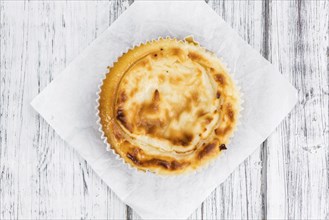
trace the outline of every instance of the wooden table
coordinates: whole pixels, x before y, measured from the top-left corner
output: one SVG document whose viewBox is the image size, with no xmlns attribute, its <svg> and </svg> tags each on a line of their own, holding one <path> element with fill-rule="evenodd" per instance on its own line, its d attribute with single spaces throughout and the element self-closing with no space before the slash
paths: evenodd
<svg viewBox="0 0 329 220">
<path fill-rule="evenodd" d="M 1 79 L 0 84 L 0 219 L 87 219 L 136 219 L 140 218 L 132 209 L 122 203 L 74 150 L 65 144 L 54 131 L 30 106 L 30 101 L 44 88 L 91 42 L 97 38 L 133 1 L 30 1 L 26 2 L 2 0 L 0 4 Z M 299 91 L 299 102 L 293 110 L 258 150 L 236 169 L 228 179 L 214 191 L 202 205 L 191 215 L 190 219 L 265 219 L 279 218 L 302 219 L 329 219 L 329 126 L 328 122 L 329 70 L 329 1 L 251 1 L 222 1 L 214 0 L 207 3 L 223 18 L 253 47 L 274 64 L 282 73 Z"/>
</svg>

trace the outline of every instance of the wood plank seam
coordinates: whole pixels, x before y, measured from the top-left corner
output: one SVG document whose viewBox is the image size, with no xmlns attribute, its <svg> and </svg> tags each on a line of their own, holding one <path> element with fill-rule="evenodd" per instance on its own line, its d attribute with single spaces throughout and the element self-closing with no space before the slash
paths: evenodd
<svg viewBox="0 0 329 220">
<path fill-rule="evenodd" d="M 261 159 L 262 163 L 261 174 L 261 187 L 262 209 L 262 219 L 267 219 L 267 154 L 268 156 L 267 150 L 268 146 L 267 144 L 267 140 L 265 140 L 261 146 Z M 271 0 L 267 1 L 267 0 L 262 2 L 263 18 L 264 22 L 263 23 L 263 37 L 262 54 L 265 59 L 270 60 L 270 40 L 269 42 L 270 30 L 271 17 L 270 10 L 270 2 Z"/>
</svg>

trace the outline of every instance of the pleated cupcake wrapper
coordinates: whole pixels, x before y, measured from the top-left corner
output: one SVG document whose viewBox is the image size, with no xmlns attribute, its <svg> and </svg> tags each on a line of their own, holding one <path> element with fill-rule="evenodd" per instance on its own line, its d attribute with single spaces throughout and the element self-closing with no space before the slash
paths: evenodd
<svg viewBox="0 0 329 220">
<path fill-rule="evenodd" d="M 98 86 L 98 90 L 96 94 L 97 95 L 96 104 L 95 110 L 96 110 L 97 123 L 98 129 L 101 134 L 101 138 L 105 145 L 108 152 L 112 152 L 117 160 L 122 162 L 124 164 L 133 172 L 138 172 L 139 174 L 150 175 L 154 175 L 158 177 L 167 178 L 172 178 L 192 175 L 196 175 L 198 173 L 203 172 L 211 166 L 213 166 L 219 157 L 225 156 L 225 151 L 221 151 L 217 158 L 212 159 L 205 164 L 197 168 L 197 169 L 180 174 L 175 174 L 171 175 L 165 174 L 161 174 L 148 170 L 144 171 L 140 170 L 126 162 L 111 146 L 108 142 L 106 137 L 102 128 L 101 120 L 99 114 L 99 110 L 100 102 L 99 104 L 101 90 L 104 80 L 109 73 L 104 73 L 102 77 Z M 241 120 L 243 108 L 243 97 L 244 95 L 241 90 L 239 83 L 236 79 L 235 73 L 231 72 L 231 70 L 225 61 L 224 57 L 217 57 L 220 59 L 222 67 L 225 69 L 232 79 L 239 96 L 239 110 L 237 119 L 237 123 L 227 144 L 228 145 L 234 136 L 236 132 L 241 124 Z M 188 44 L 187 40 L 181 40 L 167 36 L 166 38 L 161 37 L 147 41 L 126 49 L 109 67 L 110 70 L 117 62 L 119 58 L 131 50 L 135 49 L 135 48 L 148 43 L 163 39 L 170 39 L 184 43 Z M 198 47 L 216 56 L 213 52 L 208 50 L 200 45 L 191 35 L 186 37 L 192 37 L 194 42 L 198 43 Z"/>
</svg>

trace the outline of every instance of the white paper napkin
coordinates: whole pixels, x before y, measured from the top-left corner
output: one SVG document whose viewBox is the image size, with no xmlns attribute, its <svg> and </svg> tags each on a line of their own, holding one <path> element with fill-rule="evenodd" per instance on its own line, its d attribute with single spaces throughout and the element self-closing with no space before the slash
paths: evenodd
<svg viewBox="0 0 329 220">
<path fill-rule="evenodd" d="M 87 48 L 51 83 L 33 100 L 32 105 L 70 146 L 74 147 L 89 164 L 117 195 L 123 201 L 134 209 L 143 218 L 187 218 L 218 185 L 265 140 L 295 104 L 297 100 L 296 90 L 274 67 L 254 50 L 236 34 L 205 2 L 171 1 L 166 2 L 162 1 L 139 1 L 134 3 L 98 38 Z M 107 72 L 107 66 L 111 65 L 121 54 L 134 45 L 163 36 L 182 38 L 191 34 L 203 46 L 223 57 L 225 61 L 234 73 L 244 95 L 244 108 L 241 124 L 230 144 L 227 151 L 218 158 L 213 165 L 195 175 L 181 176 L 173 178 L 164 178 L 130 170 L 126 166 L 116 159 L 111 152 L 107 152 L 97 129 L 95 111 L 97 87 L 103 74 Z"/>
</svg>

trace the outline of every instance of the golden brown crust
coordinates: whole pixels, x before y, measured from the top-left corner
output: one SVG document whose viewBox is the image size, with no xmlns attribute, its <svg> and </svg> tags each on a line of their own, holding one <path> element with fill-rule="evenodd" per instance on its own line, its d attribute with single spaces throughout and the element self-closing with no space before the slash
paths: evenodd
<svg viewBox="0 0 329 220">
<path fill-rule="evenodd" d="M 239 97 L 232 80 L 218 58 L 214 55 L 200 47 L 194 42 L 180 41 L 169 39 L 161 39 L 134 48 L 120 57 L 118 61 L 109 71 L 101 86 L 99 113 L 103 132 L 112 148 L 129 164 L 141 170 L 147 170 L 162 174 L 176 174 L 194 170 L 218 156 L 221 151 L 226 149 L 226 145 L 236 125 L 239 112 Z"/>
</svg>

